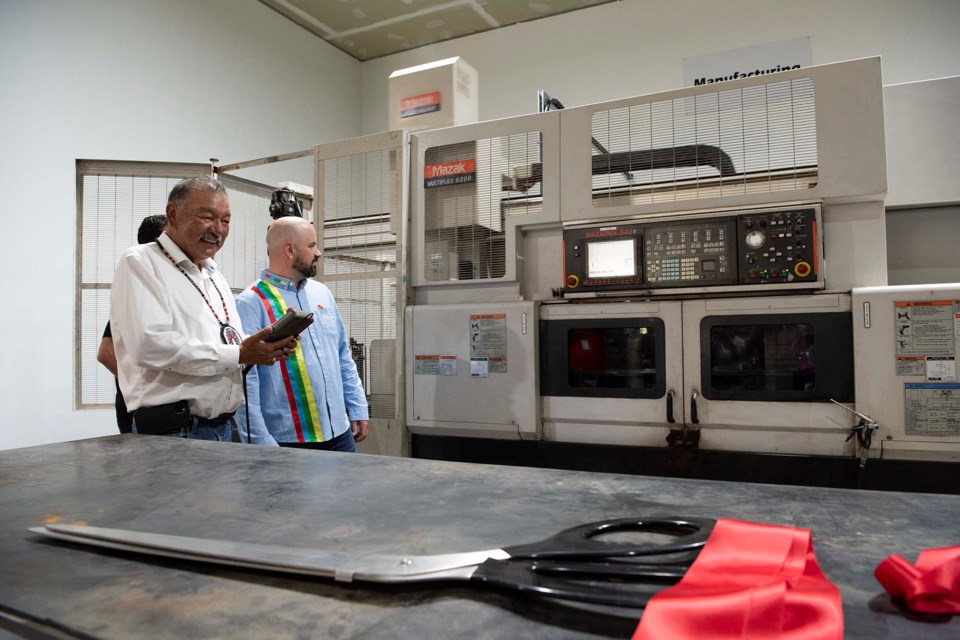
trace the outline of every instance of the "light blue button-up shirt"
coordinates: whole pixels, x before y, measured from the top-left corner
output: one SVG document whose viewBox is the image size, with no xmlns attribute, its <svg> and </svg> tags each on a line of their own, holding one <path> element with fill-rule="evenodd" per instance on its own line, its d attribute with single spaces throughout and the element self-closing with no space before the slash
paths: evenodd
<svg viewBox="0 0 960 640">
<path fill-rule="evenodd" d="M 352 357 L 345 327 L 332 293 L 325 285 L 310 278 L 304 279 L 298 284 L 264 269 L 261 279 L 237 296 L 237 306 L 245 335 L 251 335 L 273 323 L 271 316 L 278 317 L 276 306 L 281 303 L 284 310 L 293 308 L 314 313 L 314 322 L 302 334 L 296 356 L 271 366 L 257 365 L 247 375 L 246 385 L 250 416 L 249 432 L 252 443 L 276 446 L 280 443 L 327 441 L 349 430 L 349 420 L 369 420 L 366 397 Z M 241 406 L 236 414 L 241 440 L 247 441 L 248 420 L 245 407 Z M 271 292 L 278 293 L 281 300 L 271 300 Z M 308 382 L 300 379 L 305 368 Z"/>
</svg>

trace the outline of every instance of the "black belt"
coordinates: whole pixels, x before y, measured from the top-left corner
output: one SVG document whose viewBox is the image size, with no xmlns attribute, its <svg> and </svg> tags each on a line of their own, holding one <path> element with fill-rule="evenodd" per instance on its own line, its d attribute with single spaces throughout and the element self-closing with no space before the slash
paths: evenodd
<svg viewBox="0 0 960 640">
<path fill-rule="evenodd" d="M 138 409 L 134 414 L 137 432 L 141 434 L 156 435 L 174 432 L 193 426 L 195 418 L 197 426 L 216 428 L 222 427 L 233 418 L 235 412 L 225 413 L 211 419 L 193 416 L 189 412 L 187 401 L 183 400 L 158 406 Z"/>
<path fill-rule="evenodd" d="M 228 423 L 234 416 L 236 412 L 231 412 L 222 414 L 214 418 L 210 419 L 194 416 L 196 418 L 198 427 L 203 426 L 215 428 L 221 427 Z"/>
</svg>

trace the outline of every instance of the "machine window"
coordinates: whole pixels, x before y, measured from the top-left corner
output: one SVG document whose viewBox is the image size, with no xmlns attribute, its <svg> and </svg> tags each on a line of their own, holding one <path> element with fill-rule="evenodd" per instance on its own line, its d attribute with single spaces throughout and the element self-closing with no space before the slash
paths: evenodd
<svg viewBox="0 0 960 640">
<path fill-rule="evenodd" d="M 710 330 L 710 372 L 712 388 L 717 390 L 742 391 L 778 392 L 783 391 L 816 392 L 816 376 L 814 350 L 814 332 L 812 324 L 754 324 L 713 326 Z"/>
<path fill-rule="evenodd" d="M 654 389 L 657 384 L 657 375 L 655 341 L 656 335 L 653 327 L 608 327 L 570 328 L 567 335 L 568 385 L 574 388 L 621 389 Z"/>
</svg>

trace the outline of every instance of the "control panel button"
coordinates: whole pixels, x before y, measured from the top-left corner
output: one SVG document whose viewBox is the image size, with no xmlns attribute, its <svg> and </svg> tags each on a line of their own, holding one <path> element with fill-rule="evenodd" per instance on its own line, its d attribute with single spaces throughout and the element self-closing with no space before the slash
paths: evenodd
<svg viewBox="0 0 960 640">
<path fill-rule="evenodd" d="M 794 271 L 798 277 L 806 277 L 811 273 L 812 269 L 809 263 L 805 262 L 798 262 L 794 267 Z"/>
<path fill-rule="evenodd" d="M 575 288 L 579 286 L 580 280 L 578 276 L 572 274 L 567 276 L 566 282 L 567 288 Z"/>
</svg>

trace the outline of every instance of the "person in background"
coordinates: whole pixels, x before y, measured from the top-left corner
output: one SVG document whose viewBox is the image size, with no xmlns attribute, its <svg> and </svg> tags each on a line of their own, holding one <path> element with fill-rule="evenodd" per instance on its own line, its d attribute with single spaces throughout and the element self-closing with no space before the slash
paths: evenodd
<svg viewBox="0 0 960 640">
<path fill-rule="evenodd" d="M 97 358 L 98 362 L 108 369 L 115 378 L 116 392 L 115 407 L 117 422 L 120 433 L 131 433 L 133 426 L 133 415 L 128 412 L 126 404 L 120 391 L 119 382 L 116 378 L 117 374 L 117 365 L 110 323 L 108 320 L 98 349 Z M 166 215 L 158 215 L 148 216 L 142 220 L 137 233 L 137 244 L 144 244 L 155 241 L 164 230 L 166 223 Z"/>
<path fill-rule="evenodd" d="M 268 229 L 267 244 L 269 263 L 260 280 L 237 296 L 237 304 L 244 331 L 256 333 L 279 319 L 290 307 L 314 313 L 314 323 L 301 334 L 293 355 L 277 367 L 256 366 L 247 379 L 249 416 L 243 406 L 237 411 L 238 429 L 242 440 L 257 444 L 355 452 L 356 444 L 367 437 L 369 414 L 364 391 L 351 352 L 344 324 L 332 294 L 325 285 L 313 279 L 321 254 L 312 224 L 299 216 L 287 216 L 276 220 Z"/>
<path fill-rule="evenodd" d="M 229 235 L 231 211 L 225 187 L 213 177 L 198 177 L 183 180 L 171 189 L 166 208 L 167 228 L 156 241 L 126 250 L 118 265 L 111 290 L 111 323 L 120 388 L 129 409 L 134 415 L 134 432 L 211 440 L 232 440 L 233 414 L 243 399 L 242 365 L 272 365 L 293 351 L 295 337 L 270 343 L 265 341 L 273 329 L 268 327 L 245 339 L 240 329 L 238 315 L 231 291 L 213 259 Z"/>
</svg>

